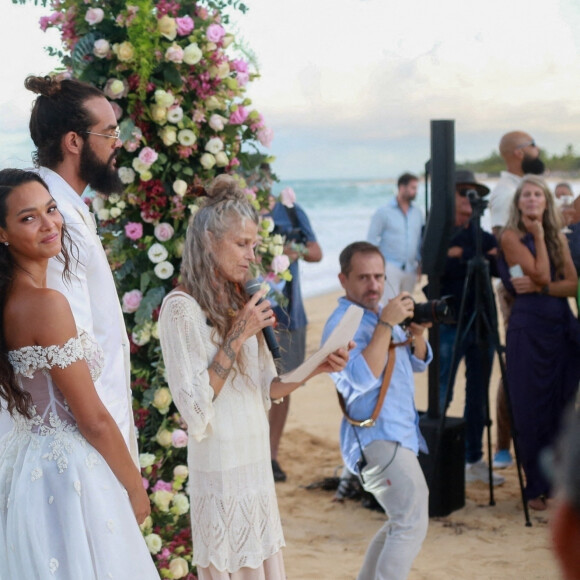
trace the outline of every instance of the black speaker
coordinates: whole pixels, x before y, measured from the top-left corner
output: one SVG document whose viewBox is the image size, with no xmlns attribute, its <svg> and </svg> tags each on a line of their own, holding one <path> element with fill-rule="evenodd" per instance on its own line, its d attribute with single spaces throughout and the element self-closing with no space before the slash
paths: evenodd
<svg viewBox="0 0 580 580">
<path fill-rule="evenodd" d="M 454 120 L 431 120 L 431 203 L 422 243 L 421 257 L 422 263 L 422 272 L 430 277 L 434 275 L 440 276 L 444 271 L 447 258 L 447 251 L 454 225 L 455 215 L 455 162 L 454 139 Z"/>
<path fill-rule="evenodd" d="M 465 423 L 463 419 L 451 417 L 446 418 L 439 449 L 437 453 L 437 433 L 440 423 L 440 418 L 432 418 L 425 414 L 420 419 L 419 426 L 429 449 L 429 454 L 420 453 L 419 460 L 421 466 L 429 487 L 429 517 L 436 517 L 448 516 L 452 511 L 460 509 L 465 506 Z"/>
</svg>

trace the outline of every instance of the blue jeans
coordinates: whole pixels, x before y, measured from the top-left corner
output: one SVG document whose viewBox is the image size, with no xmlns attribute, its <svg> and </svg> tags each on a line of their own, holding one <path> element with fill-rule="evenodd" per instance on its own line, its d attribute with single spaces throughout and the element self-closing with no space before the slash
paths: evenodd
<svg viewBox="0 0 580 580">
<path fill-rule="evenodd" d="M 474 326 L 472 327 L 463 341 L 458 346 L 455 362 L 456 368 L 464 357 L 465 359 L 466 373 L 466 387 L 464 417 L 466 424 L 466 462 L 473 463 L 482 459 L 482 438 L 486 420 L 485 411 L 487 392 L 494 352 L 492 346 L 488 350 L 486 359 L 476 342 Z M 457 325 L 440 324 L 440 388 L 439 397 L 441 414 L 445 409 L 445 404 L 447 383 L 451 372 L 451 362 L 457 329 Z M 450 385 L 451 393 L 448 400 L 451 401 L 453 396 L 453 384 Z"/>
</svg>

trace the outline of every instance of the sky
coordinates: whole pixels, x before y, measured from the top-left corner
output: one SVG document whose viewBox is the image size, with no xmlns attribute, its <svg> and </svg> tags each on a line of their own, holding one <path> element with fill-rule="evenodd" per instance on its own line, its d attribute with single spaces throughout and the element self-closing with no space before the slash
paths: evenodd
<svg viewBox="0 0 580 580">
<path fill-rule="evenodd" d="M 261 76 L 250 86 L 249 95 L 276 135 L 269 151 L 275 156 L 274 170 L 283 179 L 333 178 L 348 179 L 391 179 L 406 171 L 421 172 L 430 156 L 430 120 L 454 119 L 456 161 L 484 158 L 496 149 L 501 135 L 510 130 L 526 130 L 551 154 L 563 152 L 567 143 L 577 147 L 580 130 L 580 35 L 580 4 L 575 0 L 555 0 L 533 3 L 528 0 L 488 0 L 484 2 L 464 0 L 244 0 L 250 10 L 233 24 L 239 39 L 254 52 Z M 41 33 L 37 19 L 50 9 L 4 2 L 0 24 L 2 87 L 0 94 L 0 166 L 28 166 L 32 145 L 26 132 L 32 97 L 21 86 L 27 73 L 45 73 L 59 64 L 45 54 L 43 46 L 58 45 L 58 35 Z"/>
</svg>

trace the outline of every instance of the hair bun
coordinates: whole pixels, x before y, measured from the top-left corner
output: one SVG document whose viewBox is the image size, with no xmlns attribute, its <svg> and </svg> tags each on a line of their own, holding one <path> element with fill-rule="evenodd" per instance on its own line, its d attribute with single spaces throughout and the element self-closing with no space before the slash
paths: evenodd
<svg viewBox="0 0 580 580">
<path fill-rule="evenodd" d="M 56 78 L 48 76 L 40 77 L 31 75 L 26 78 L 24 84 L 25 88 L 36 94 L 47 97 L 50 97 L 59 92 L 61 88 L 60 81 Z"/>
<path fill-rule="evenodd" d="M 221 174 L 213 180 L 207 189 L 207 196 L 209 199 L 210 203 L 216 203 L 228 200 L 246 200 L 246 195 L 241 189 L 238 181 L 230 175 L 225 174 Z"/>
</svg>

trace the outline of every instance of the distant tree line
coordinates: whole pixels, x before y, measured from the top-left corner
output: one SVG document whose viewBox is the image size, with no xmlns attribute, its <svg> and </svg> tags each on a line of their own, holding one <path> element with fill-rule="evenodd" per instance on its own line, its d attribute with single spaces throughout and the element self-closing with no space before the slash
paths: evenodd
<svg viewBox="0 0 580 580">
<path fill-rule="evenodd" d="M 580 176 L 580 156 L 575 153 L 574 148 L 572 144 L 568 144 L 565 148 L 564 153 L 560 155 L 550 155 L 545 151 L 541 151 L 541 156 L 550 172 L 560 174 L 566 174 L 570 176 Z M 485 174 L 492 176 L 498 174 L 505 169 L 505 165 L 501 157 L 498 152 L 494 151 L 487 157 L 481 160 L 471 161 L 457 162 L 457 165 L 470 170 L 476 173 Z"/>
</svg>

